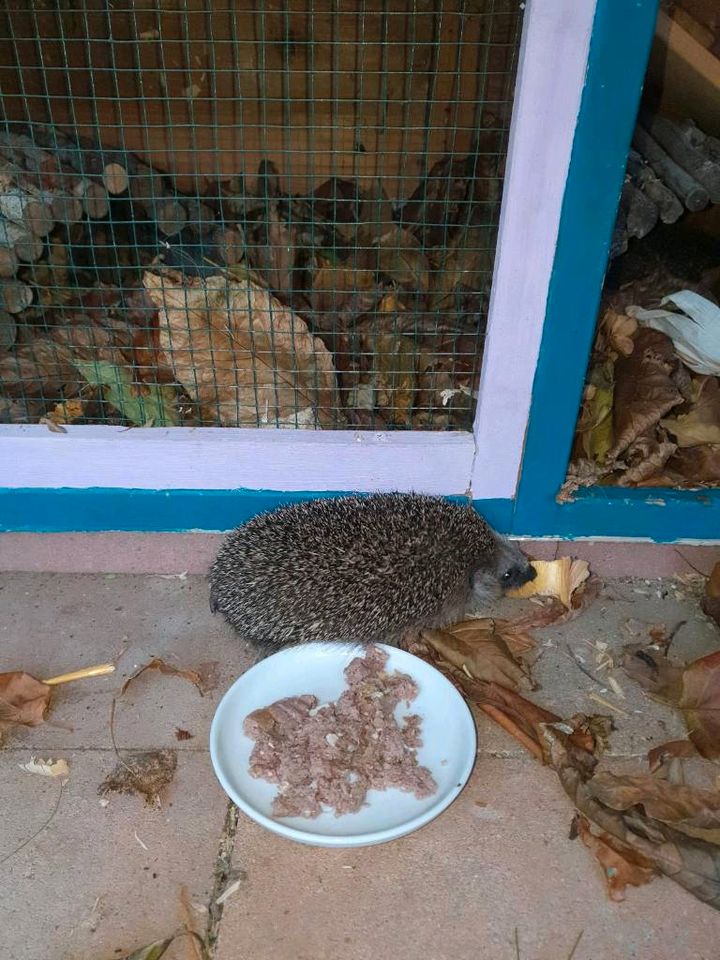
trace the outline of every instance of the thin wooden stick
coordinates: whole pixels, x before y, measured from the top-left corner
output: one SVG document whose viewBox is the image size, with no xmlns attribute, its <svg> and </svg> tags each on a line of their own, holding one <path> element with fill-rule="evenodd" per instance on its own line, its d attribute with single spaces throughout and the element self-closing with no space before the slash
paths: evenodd
<svg viewBox="0 0 720 960">
<path fill-rule="evenodd" d="M 479 703 L 478 705 L 481 710 L 518 741 L 541 762 L 543 761 L 543 755 L 541 747 L 530 737 L 523 731 L 500 709 L 488 703 Z"/>
<path fill-rule="evenodd" d="M 42 681 L 46 684 L 51 685 L 56 685 L 90 677 L 103 676 L 113 673 L 116 668 L 114 663 L 105 663 L 56 676 Z"/>
</svg>

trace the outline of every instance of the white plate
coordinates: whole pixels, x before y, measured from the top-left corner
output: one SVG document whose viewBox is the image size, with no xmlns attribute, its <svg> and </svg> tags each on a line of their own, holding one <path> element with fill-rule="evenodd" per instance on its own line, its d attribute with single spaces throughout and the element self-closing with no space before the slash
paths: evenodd
<svg viewBox="0 0 720 960">
<path fill-rule="evenodd" d="M 328 811 L 315 818 L 272 818 L 271 808 L 278 787 L 249 775 L 249 758 L 254 742 L 243 733 L 243 723 L 248 714 L 279 699 L 302 694 L 314 694 L 321 703 L 337 699 L 346 686 L 343 670 L 362 651 L 355 645 L 317 643 L 288 648 L 261 661 L 241 676 L 225 694 L 215 713 L 210 732 L 210 752 L 216 775 L 227 794 L 250 818 L 277 834 L 307 844 L 330 847 L 355 847 L 385 842 L 409 834 L 434 819 L 458 796 L 470 776 L 476 753 L 476 733 L 473 718 L 463 698 L 441 673 L 421 659 L 396 648 L 381 646 L 389 655 L 387 669 L 408 673 L 418 684 L 418 694 L 408 710 L 401 702 L 397 714 L 418 713 L 421 717 L 423 746 L 417 750 L 419 764 L 429 767 L 439 787 L 435 795 L 422 800 L 397 789 L 368 792 L 366 805 L 359 812 L 338 817 Z"/>
</svg>

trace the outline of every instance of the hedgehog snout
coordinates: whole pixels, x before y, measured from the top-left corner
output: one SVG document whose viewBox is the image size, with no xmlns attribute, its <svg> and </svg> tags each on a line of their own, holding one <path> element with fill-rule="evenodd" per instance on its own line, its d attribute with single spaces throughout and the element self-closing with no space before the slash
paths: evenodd
<svg viewBox="0 0 720 960">
<path fill-rule="evenodd" d="M 536 569 L 527 561 L 522 561 L 513 564 L 502 573 L 500 580 L 501 586 L 503 590 L 517 589 L 536 578 Z"/>
</svg>

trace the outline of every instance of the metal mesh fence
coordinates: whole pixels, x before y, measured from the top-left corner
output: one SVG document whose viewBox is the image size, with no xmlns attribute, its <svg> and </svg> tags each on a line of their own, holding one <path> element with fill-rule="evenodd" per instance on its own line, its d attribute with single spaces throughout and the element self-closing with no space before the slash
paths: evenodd
<svg viewBox="0 0 720 960">
<path fill-rule="evenodd" d="M 6 0 L 0 13 L 0 423 L 46 422 L 52 430 L 74 423 L 332 428 L 470 429 L 477 390 L 495 247 L 523 3 L 506 0 L 262 0 L 235 4 L 224 0 L 46 0 Z"/>
</svg>

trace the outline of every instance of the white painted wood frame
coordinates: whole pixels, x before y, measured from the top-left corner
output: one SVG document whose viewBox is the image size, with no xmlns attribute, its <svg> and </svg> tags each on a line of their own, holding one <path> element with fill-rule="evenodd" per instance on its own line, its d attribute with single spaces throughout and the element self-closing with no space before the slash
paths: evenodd
<svg viewBox="0 0 720 960">
<path fill-rule="evenodd" d="M 470 493 L 475 500 L 514 497 L 523 448 L 566 179 L 585 73 L 596 0 L 529 0 L 525 12 L 485 354 L 473 433 L 323 431 L 219 428 L 128 429 L 108 426 L 68 426 L 65 434 L 52 433 L 44 425 L 0 425 L 0 487 L 104 487 L 156 489 L 260 489 L 282 491 L 339 491 L 410 490 L 449 495 Z"/>
</svg>

